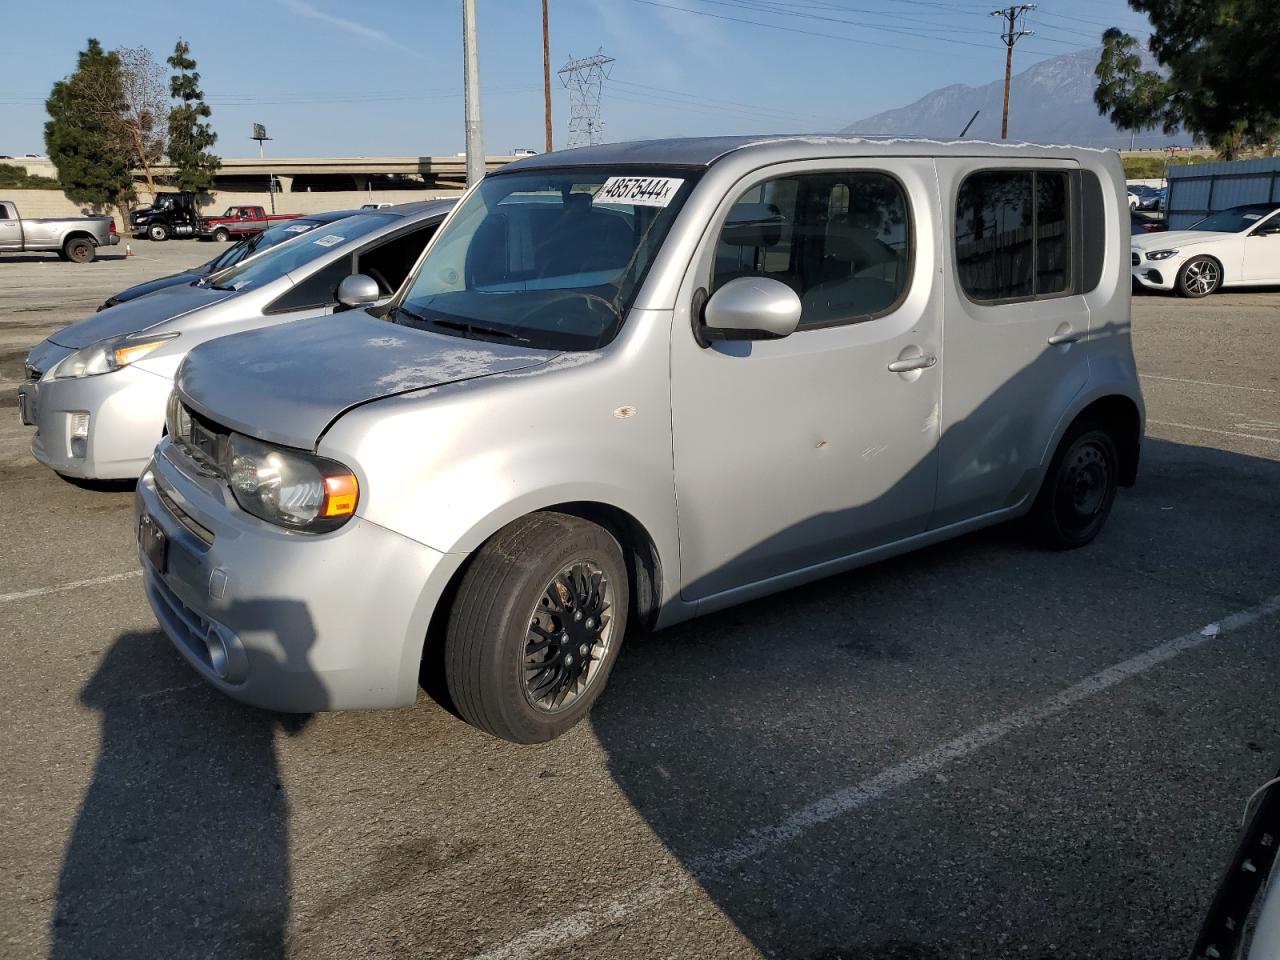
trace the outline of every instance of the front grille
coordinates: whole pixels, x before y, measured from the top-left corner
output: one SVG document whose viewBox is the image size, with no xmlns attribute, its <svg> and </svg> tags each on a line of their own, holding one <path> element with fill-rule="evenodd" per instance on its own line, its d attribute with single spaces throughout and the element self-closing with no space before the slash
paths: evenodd
<svg viewBox="0 0 1280 960">
<path fill-rule="evenodd" d="M 1140 261 L 1140 254 L 1136 252 L 1132 252 L 1132 257 L 1131 262 L 1133 266 L 1139 265 Z"/>
<path fill-rule="evenodd" d="M 170 398 L 166 425 L 173 442 L 201 467 L 219 477 L 225 477 L 224 466 L 228 461 L 229 430 L 190 409 L 173 393 Z"/>
<path fill-rule="evenodd" d="M 209 622 L 182 602 L 157 574 L 148 568 L 145 578 L 145 586 L 152 599 L 155 611 L 174 639 L 181 644 L 206 666 L 213 668 L 209 652 L 204 639 L 209 629 Z"/>
<path fill-rule="evenodd" d="M 184 510 L 177 503 L 159 480 L 157 480 L 155 489 L 158 497 L 173 518 L 204 543 L 210 545 L 214 542 L 215 536 L 213 532 L 199 523 Z"/>
</svg>

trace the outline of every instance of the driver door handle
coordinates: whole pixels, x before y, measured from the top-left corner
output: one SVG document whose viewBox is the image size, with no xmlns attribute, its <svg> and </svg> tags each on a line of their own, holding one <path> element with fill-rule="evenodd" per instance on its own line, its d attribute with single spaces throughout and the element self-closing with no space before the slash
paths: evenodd
<svg viewBox="0 0 1280 960">
<path fill-rule="evenodd" d="M 1080 334 L 1072 331 L 1067 333 L 1055 334 L 1050 336 L 1046 342 L 1050 345 L 1058 345 L 1076 343 L 1080 338 Z"/>
<path fill-rule="evenodd" d="M 889 363 L 887 368 L 890 372 L 901 373 L 930 368 L 936 364 L 937 360 L 936 356 L 930 354 L 901 359 Z"/>
</svg>

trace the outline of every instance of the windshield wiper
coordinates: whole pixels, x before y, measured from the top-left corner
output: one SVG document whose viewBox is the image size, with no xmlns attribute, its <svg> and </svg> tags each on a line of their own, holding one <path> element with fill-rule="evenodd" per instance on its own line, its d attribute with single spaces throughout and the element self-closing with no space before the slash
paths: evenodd
<svg viewBox="0 0 1280 960">
<path fill-rule="evenodd" d="M 401 306 L 396 309 L 396 322 L 401 322 L 398 318 L 402 315 L 421 324 L 453 330 L 461 331 L 474 338 L 491 337 L 511 340 L 523 343 L 530 343 L 529 338 L 520 335 L 503 326 L 486 324 L 472 320 L 450 319 L 435 317 L 427 317 Z"/>
</svg>

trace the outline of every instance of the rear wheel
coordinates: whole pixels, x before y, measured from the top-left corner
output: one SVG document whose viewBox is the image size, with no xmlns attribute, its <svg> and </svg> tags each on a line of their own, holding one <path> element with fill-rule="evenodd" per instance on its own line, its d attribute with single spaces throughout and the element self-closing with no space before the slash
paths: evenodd
<svg viewBox="0 0 1280 960">
<path fill-rule="evenodd" d="M 224 228 L 217 228 L 212 235 L 213 240 L 220 242 L 225 242 L 229 240 L 230 236 L 229 232 Z"/>
<path fill-rule="evenodd" d="M 1034 533 L 1043 544 L 1054 549 L 1072 549 L 1084 546 L 1093 540 L 1103 528 L 1111 510 L 1117 490 L 1120 466 L 1119 456 L 1114 440 L 1104 428 L 1090 421 L 1076 421 L 1064 436 L 1054 456 L 1029 519 Z"/>
<path fill-rule="evenodd" d="M 1212 258 L 1206 256 L 1191 259 L 1183 266 L 1178 275 L 1177 286 L 1178 291 L 1182 296 L 1190 298 L 1199 298 L 1207 296 L 1217 291 L 1222 283 L 1222 270 L 1220 264 Z"/>
<path fill-rule="evenodd" d="M 91 262 L 95 259 L 96 251 L 94 244 L 85 238 L 74 238 L 66 242 L 63 249 L 65 258 L 73 262 L 82 264 Z"/>
<path fill-rule="evenodd" d="M 450 697 L 462 718 L 491 734 L 518 743 L 542 742 L 561 735 L 582 719 L 602 692 L 619 651 L 627 619 L 629 590 L 624 558 L 617 540 L 604 528 L 569 514 L 535 513 L 501 530 L 478 550 L 460 584 L 449 618 L 445 641 L 445 673 Z"/>
<path fill-rule="evenodd" d="M 161 242 L 166 241 L 170 235 L 168 227 L 164 224 L 153 224 L 148 227 L 147 235 L 152 241 Z"/>
</svg>

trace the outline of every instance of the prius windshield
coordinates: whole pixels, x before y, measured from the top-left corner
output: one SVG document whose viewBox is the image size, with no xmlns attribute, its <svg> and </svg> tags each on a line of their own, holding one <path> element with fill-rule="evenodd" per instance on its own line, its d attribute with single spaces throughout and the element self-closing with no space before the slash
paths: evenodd
<svg viewBox="0 0 1280 960">
<path fill-rule="evenodd" d="M 210 263 L 206 272 L 214 273 L 227 269 L 256 254 L 261 253 L 317 226 L 319 221 L 301 219 L 296 219 L 259 232 L 236 243 L 221 254 Z"/>
<path fill-rule="evenodd" d="M 678 169 L 626 171 L 594 167 L 489 176 L 472 192 L 435 241 L 391 317 L 398 323 L 464 337 L 524 343 L 550 349 L 591 350 L 611 341 L 694 182 L 694 173 Z"/>
<path fill-rule="evenodd" d="M 1230 208 L 1210 215 L 1186 228 L 1197 231 L 1228 232 L 1236 233 L 1244 231 L 1254 226 L 1261 220 L 1268 216 L 1280 207 L 1275 204 L 1250 204 Z"/>
<path fill-rule="evenodd" d="M 399 217 L 380 214 L 352 216 L 300 234 L 213 277 L 210 284 L 214 289 L 240 291 L 258 288 L 300 268 L 329 252 L 332 248 L 401 220 Z"/>
</svg>

